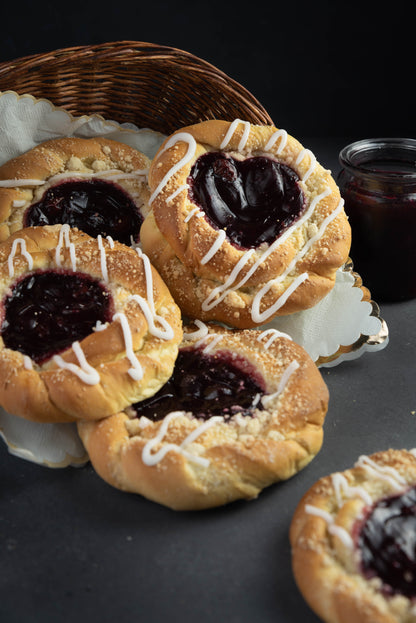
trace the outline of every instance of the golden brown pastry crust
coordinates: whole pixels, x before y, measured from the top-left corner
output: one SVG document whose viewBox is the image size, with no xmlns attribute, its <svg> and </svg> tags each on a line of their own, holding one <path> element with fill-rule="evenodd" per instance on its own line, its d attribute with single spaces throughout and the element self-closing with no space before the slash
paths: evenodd
<svg viewBox="0 0 416 623">
<path fill-rule="evenodd" d="M 86 176 L 98 176 L 103 179 L 111 179 L 109 171 L 118 171 L 129 174 L 138 171 L 146 171 L 142 174 L 133 177 L 117 178 L 117 182 L 132 198 L 144 218 L 148 211 L 149 190 L 147 184 L 147 171 L 151 162 L 144 154 L 125 144 L 101 137 L 84 139 L 72 137 L 68 138 L 53 139 L 42 143 L 25 153 L 7 162 L 0 167 L 0 242 L 5 240 L 10 234 L 23 228 L 24 214 L 29 206 L 39 200 L 52 183 L 55 175 L 65 175 L 69 180 L 79 174 Z M 43 184 L 36 184 L 12 187 L 1 187 L 1 181 L 11 181 L 34 180 L 43 181 Z"/>
<path fill-rule="evenodd" d="M 234 500 L 255 498 L 264 487 L 292 476 L 310 462 L 320 449 L 323 436 L 322 427 L 328 404 L 328 391 L 317 368 L 304 350 L 286 337 L 278 337 L 266 348 L 268 337 L 258 340 L 260 332 L 245 330 L 231 331 L 217 325 L 210 325 L 208 334 L 202 341 L 202 348 L 208 347 L 211 355 L 224 351 L 234 353 L 249 361 L 264 379 L 267 393 L 275 393 L 284 372 L 294 360 L 300 365 L 290 376 L 279 397 L 274 397 L 263 411 L 256 410 L 254 417 L 236 416 L 228 422 L 206 420 L 207 427 L 204 431 L 199 420 L 183 412 L 167 423 L 170 414 L 160 421 L 153 422 L 146 418 L 129 417 L 128 412 L 122 412 L 98 422 L 78 422 L 78 429 L 94 467 L 99 475 L 110 484 L 122 490 L 141 494 L 149 499 L 177 510 L 196 510 L 225 504 Z M 162 433 L 163 425 L 166 429 L 164 436 L 150 448 L 151 455 L 167 452 L 155 465 L 146 464 L 146 445 Z M 207 464 L 200 464 L 179 449 L 186 437 L 198 428 L 200 433 L 193 443 L 185 443 L 183 449 Z M 184 347 L 197 348 L 199 344 L 196 337 L 183 342 Z"/>
<path fill-rule="evenodd" d="M 104 254 L 108 280 L 105 284 L 112 295 L 115 313 L 124 314 L 131 332 L 133 352 L 143 371 L 143 380 L 134 380 L 128 370 L 136 364 L 129 357 L 120 317 L 112 320 L 103 330 L 95 331 L 79 342 L 88 363 L 99 373 L 99 383 L 89 385 L 71 371 L 60 367 L 52 358 L 41 365 L 28 366 L 22 353 L 5 347 L 0 334 L 0 405 L 9 412 L 31 420 L 43 422 L 62 422 L 80 419 L 98 419 L 114 413 L 155 393 L 171 375 L 182 335 L 182 325 L 180 312 L 163 281 L 147 259 L 133 249 L 114 241 L 113 247 L 107 240 L 103 240 Z M 73 245 L 77 272 L 85 273 L 103 282 L 103 256 L 97 240 L 67 226 L 56 225 L 28 228 L 18 231 L 0 245 L 0 300 L 4 299 L 11 285 L 20 278 L 37 270 L 51 269 L 74 270 L 68 241 Z M 154 335 L 140 305 L 129 297 L 136 294 L 148 301 L 147 287 L 150 275 L 153 283 L 153 295 L 155 314 L 165 319 L 172 329 L 172 337 L 168 339 Z M 29 268 L 27 260 L 18 244 L 12 263 L 14 275 L 10 276 L 8 263 L 15 240 L 23 240 L 33 261 L 33 269 Z M 67 362 L 80 365 L 72 347 L 59 354 Z M 60 249 L 57 265 L 56 251 L 58 244 Z M 68 237 L 62 235 L 67 229 Z"/>
<path fill-rule="evenodd" d="M 311 608 L 327 623 L 411 623 L 416 621 L 416 609 L 409 599 L 400 595 L 386 597 L 380 589 L 381 582 L 377 579 L 367 580 L 359 569 L 359 555 L 353 544 L 355 535 L 354 528 L 365 506 L 365 500 L 355 490 L 349 494 L 341 491 L 341 501 L 337 500 L 334 478 L 340 478 L 339 474 L 321 478 L 303 497 L 294 514 L 290 530 L 290 538 L 292 549 L 293 570 L 298 587 Z M 405 450 L 390 450 L 361 458 L 354 467 L 341 473 L 350 487 L 364 488 L 374 503 L 383 498 L 400 493 L 399 488 L 362 465 L 368 458 L 378 466 L 388 466 L 397 471 L 407 484 L 402 485 L 402 491 L 416 484 L 416 461 L 415 454 Z M 306 510 L 308 504 L 329 514 L 335 526 L 341 527 L 352 540 L 352 545 L 345 545 L 339 535 L 330 532 L 328 521 Z"/>
<path fill-rule="evenodd" d="M 149 174 L 149 184 L 151 192 L 151 210 L 142 226 L 141 237 L 143 248 L 158 269 L 184 313 L 192 317 L 204 320 L 218 320 L 239 328 L 248 328 L 260 325 L 278 315 L 287 314 L 314 306 L 334 286 L 336 270 L 347 261 L 351 239 L 350 227 L 344 211 L 338 188 L 331 176 L 298 141 L 271 126 L 256 126 L 241 122 L 233 126 L 230 122 L 213 120 L 204 122 L 178 130 L 164 142 L 152 162 Z M 190 199 L 186 188 L 187 180 L 194 162 L 206 151 L 238 152 L 240 158 L 266 154 L 291 167 L 301 178 L 300 184 L 306 199 L 305 219 L 298 222 L 288 237 L 281 236 L 277 244 L 263 245 L 247 256 L 246 251 L 231 244 L 226 238 L 218 249 L 206 263 L 202 263 L 205 256 L 215 245 L 219 232 L 210 225 L 206 218 L 195 216 L 195 206 Z M 243 261 L 245 266 L 239 265 L 238 275 L 228 285 L 224 285 L 238 263 Z M 296 286 L 286 302 L 278 301 L 291 285 Z M 234 126 L 234 130 L 225 147 L 221 148 L 221 144 Z M 173 169 L 184 157 L 187 161 L 171 176 Z M 294 281 L 306 272 L 308 278 L 300 283 Z M 245 140 L 243 133 L 247 128 L 249 132 Z M 292 265 L 287 276 L 282 275 Z M 214 304 L 215 291 L 219 296 Z M 276 141 L 269 147 L 274 135 Z"/>
</svg>

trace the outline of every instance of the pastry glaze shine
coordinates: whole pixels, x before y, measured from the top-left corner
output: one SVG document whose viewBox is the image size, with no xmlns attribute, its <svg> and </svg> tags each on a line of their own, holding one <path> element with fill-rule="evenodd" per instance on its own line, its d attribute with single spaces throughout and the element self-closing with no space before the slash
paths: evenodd
<svg viewBox="0 0 416 623">
<path fill-rule="evenodd" d="M 313 306 L 333 288 L 336 270 L 347 260 L 350 244 L 350 230 L 338 189 L 329 172 L 321 167 L 312 153 L 283 131 L 269 126 L 253 126 L 243 121 L 237 120 L 231 123 L 223 121 L 209 121 L 183 128 L 168 138 L 157 153 L 149 170 L 150 202 L 151 210 L 145 219 L 140 234 L 143 248 L 160 272 L 182 310 L 188 316 L 205 320 L 218 320 L 239 328 L 255 327 L 281 314 L 286 314 Z M 213 158 L 237 164 L 224 172 L 222 177 L 250 178 L 254 173 L 239 175 L 238 171 L 253 162 L 267 162 L 268 180 L 274 178 L 273 184 L 267 183 L 267 195 L 284 199 L 293 192 L 299 197 L 288 210 L 282 227 L 273 225 L 274 233 L 258 232 L 253 242 L 249 238 L 243 242 L 241 231 L 232 239 L 242 212 L 236 209 L 236 218 L 225 215 L 224 206 L 234 194 L 236 190 L 221 181 L 217 186 L 221 216 L 215 223 L 197 195 L 193 173 L 205 160 Z M 243 195 L 256 210 L 250 208 L 247 213 L 258 216 L 258 198 L 251 191 L 253 184 L 247 183 Z M 282 175 L 275 173 L 279 168 L 293 177 L 290 193 L 283 182 Z M 267 222 L 266 229 L 270 229 L 271 223 Z"/>
<path fill-rule="evenodd" d="M 142 153 L 122 143 L 100 137 L 87 139 L 73 137 L 54 139 L 44 142 L 0 166 L 0 242 L 20 229 L 32 226 L 66 224 L 78 228 L 92 236 L 109 236 L 125 244 L 130 244 L 130 239 L 138 243 L 140 226 L 147 213 L 149 195 L 147 177 L 150 160 Z"/>
<path fill-rule="evenodd" d="M 140 404 L 99 422 L 78 422 L 78 429 L 93 465 L 99 475 L 110 484 L 123 490 L 139 494 L 176 510 L 196 510 L 225 504 L 235 500 L 255 498 L 263 488 L 292 476 L 310 462 L 320 449 L 323 437 L 322 427 L 328 404 L 328 392 L 319 371 L 305 351 L 291 340 L 281 335 L 247 330 L 231 330 L 215 324 L 206 325 L 199 320 L 195 326 L 186 326 L 180 352 L 192 352 L 199 363 L 191 367 L 191 373 L 187 375 L 186 368 L 179 374 L 183 376 L 172 392 L 170 383 L 162 388 L 155 401 L 167 394 L 167 410 L 160 404 L 160 420 L 158 405 L 149 401 L 141 412 Z M 232 370 L 221 390 L 226 393 L 237 376 L 244 399 L 236 404 L 229 403 L 224 409 L 215 400 L 219 390 L 209 382 L 216 370 L 219 376 L 225 360 Z M 195 385 L 193 370 L 198 370 L 198 376 L 207 380 Z M 203 397 L 205 389 L 210 397 Z M 182 397 L 175 400 L 174 393 Z"/>
<path fill-rule="evenodd" d="M 182 326 L 180 312 L 163 281 L 142 252 L 111 240 L 98 240 L 66 225 L 24 228 L 0 245 L 0 288 L 1 312 L 0 351 L 0 405 L 9 412 L 31 420 L 45 422 L 62 422 L 105 417 L 155 393 L 171 375 L 182 335 Z M 68 294 L 54 295 L 48 290 L 51 280 L 56 282 L 56 277 L 79 282 L 82 294 L 87 284 L 93 284 L 97 292 L 103 292 L 109 304 L 103 316 L 87 296 L 86 301 L 79 300 L 80 305 L 89 307 L 86 320 L 88 327 L 82 334 L 77 333 L 77 299 Z M 23 318 L 22 333 L 36 321 L 36 316 L 30 317 L 30 309 L 42 316 L 43 343 L 49 342 L 39 357 L 31 348 L 36 335 L 29 339 L 29 350 L 21 345 L 19 335 L 16 343 L 10 341 L 6 331 L 13 326 L 13 319 L 8 318 L 7 308 L 17 291 L 18 316 Z M 36 284 L 40 278 L 47 285 L 38 295 L 39 310 L 34 309 L 29 290 L 29 310 L 26 314 L 22 284 Z M 65 344 L 54 344 L 56 323 L 62 325 L 58 335 L 64 334 Z"/>
</svg>

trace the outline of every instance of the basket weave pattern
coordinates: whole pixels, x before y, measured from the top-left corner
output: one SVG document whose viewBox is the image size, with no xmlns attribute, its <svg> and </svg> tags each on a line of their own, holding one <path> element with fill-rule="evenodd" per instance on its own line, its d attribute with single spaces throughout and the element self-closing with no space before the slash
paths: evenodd
<svg viewBox="0 0 416 623">
<path fill-rule="evenodd" d="M 129 122 L 167 134 L 182 126 L 213 118 L 229 120 L 239 118 L 258 124 L 273 124 L 271 118 L 254 96 L 242 86 L 212 65 L 187 52 L 174 48 L 141 42 L 126 41 L 98 45 L 65 48 L 49 53 L 28 56 L 10 62 L 0 63 L 0 91 L 12 90 L 20 94 L 30 94 L 37 98 L 45 98 L 75 115 L 96 114 L 118 122 Z"/>
</svg>

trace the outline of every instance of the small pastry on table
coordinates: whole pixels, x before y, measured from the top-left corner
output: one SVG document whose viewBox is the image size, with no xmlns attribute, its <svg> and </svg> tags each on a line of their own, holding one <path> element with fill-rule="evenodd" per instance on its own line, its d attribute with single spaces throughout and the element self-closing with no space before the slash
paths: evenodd
<svg viewBox="0 0 416 623">
<path fill-rule="evenodd" d="M 290 530 L 294 575 L 301 592 L 312 609 L 327 623 L 415 623 L 416 616 L 416 450 L 389 450 L 361 456 L 353 467 L 322 478 L 311 487 L 301 500 L 294 514 Z"/>
</svg>

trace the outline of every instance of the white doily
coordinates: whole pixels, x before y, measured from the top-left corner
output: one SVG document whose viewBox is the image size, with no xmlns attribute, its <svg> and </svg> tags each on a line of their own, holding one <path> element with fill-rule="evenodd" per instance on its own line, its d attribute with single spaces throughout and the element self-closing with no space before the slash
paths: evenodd
<svg viewBox="0 0 416 623">
<path fill-rule="evenodd" d="M 288 334 L 305 349 L 318 365 L 332 366 L 346 360 L 358 357 L 367 351 L 376 351 L 386 346 L 388 339 L 387 327 L 379 317 L 377 305 L 362 300 L 363 295 L 350 268 L 338 271 L 335 287 L 319 304 L 312 309 L 285 317 L 277 318 L 263 328 L 273 327 Z M 152 158 L 165 137 L 150 129 L 138 129 L 130 124 L 120 124 L 105 120 L 99 115 L 75 117 L 44 99 L 38 100 L 29 95 L 20 96 L 12 91 L 0 93 L 0 165 L 24 152 L 49 139 L 67 136 L 87 137 L 102 136 L 128 144 Z M 51 467 L 64 467 L 70 465 L 80 465 L 88 460 L 76 430 L 76 424 L 43 424 L 33 423 L 7 413 L 0 407 L 0 435 L 6 443 L 11 453 L 25 459 Z"/>
</svg>

